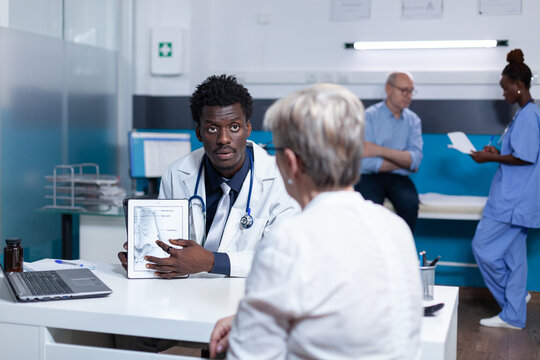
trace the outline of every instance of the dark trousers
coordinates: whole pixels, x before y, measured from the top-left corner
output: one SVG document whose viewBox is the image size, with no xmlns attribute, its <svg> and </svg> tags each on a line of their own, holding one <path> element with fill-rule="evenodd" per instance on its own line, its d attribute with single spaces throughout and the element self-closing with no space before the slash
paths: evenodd
<svg viewBox="0 0 540 360">
<path fill-rule="evenodd" d="M 385 197 L 389 199 L 393 205 L 397 215 L 403 218 L 413 232 L 415 226 L 418 214 L 419 200 L 418 194 L 415 186 L 408 176 L 390 173 L 380 173 L 378 174 L 362 175 L 359 183 L 355 185 L 355 190 L 360 192 L 364 198 L 378 204 L 383 204 Z"/>
</svg>

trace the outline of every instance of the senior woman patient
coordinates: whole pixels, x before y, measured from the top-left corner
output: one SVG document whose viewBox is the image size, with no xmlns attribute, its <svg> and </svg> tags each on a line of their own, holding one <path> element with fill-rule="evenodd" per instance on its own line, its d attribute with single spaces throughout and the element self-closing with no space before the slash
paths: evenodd
<svg viewBox="0 0 540 360">
<path fill-rule="evenodd" d="M 277 163 L 288 193 L 301 205 L 302 212 L 287 219 L 259 245 L 246 286 L 246 293 L 235 316 L 222 319 L 216 324 L 210 340 L 211 357 L 227 350 L 227 358 L 234 359 L 366 359 L 419 359 L 420 333 L 422 306 L 420 279 L 415 249 L 411 232 L 404 221 L 383 207 L 364 200 L 352 187 L 357 183 L 362 152 L 364 117 L 363 105 L 353 93 L 338 85 L 320 84 L 296 92 L 276 102 L 266 113 L 264 124 L 273 134 Z"/>
</svg>

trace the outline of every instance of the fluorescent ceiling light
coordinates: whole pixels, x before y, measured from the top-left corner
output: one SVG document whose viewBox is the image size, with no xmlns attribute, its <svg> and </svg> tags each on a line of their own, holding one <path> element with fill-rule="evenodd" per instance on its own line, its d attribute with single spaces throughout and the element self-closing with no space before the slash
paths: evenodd
<svg viewBox="0 0 540 360">
<path fill-rule="evenodd" d="M 499 46 L 508 46 L 508 40 L 439 40 L 435 41 L 369 41 L 349 43 L 345 43 L 345 49 L 366 50 L 379 50 L 402 49 L 439 49 L 462 48 L 491 48 Z"/>
</svg>

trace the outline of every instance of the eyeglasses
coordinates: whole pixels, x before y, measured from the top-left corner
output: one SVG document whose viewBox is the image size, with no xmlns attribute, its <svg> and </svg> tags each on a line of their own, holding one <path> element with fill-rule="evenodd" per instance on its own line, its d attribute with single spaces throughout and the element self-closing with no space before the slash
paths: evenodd
<svg viewBox="0 0 540 360">
<path fill-rule="evenodd" d="M 389 85 L 397 89 L 401 92 L 402 95 L 415 95 L 417 92 L 417 90 L 413 88 L 404 88 L 396 86 L 396 85 L 391 84 Z"/>
<path fill-rule="evenodd" d="M 281 151 L 285 150 L 285 147 L 274 147 L 271 143 L 267 143 L 263 145 L 262 144 L 262 148 L 267 151 L 268 154 L 273 155 L 274 155 L 276 151 Z"/>
</svg>

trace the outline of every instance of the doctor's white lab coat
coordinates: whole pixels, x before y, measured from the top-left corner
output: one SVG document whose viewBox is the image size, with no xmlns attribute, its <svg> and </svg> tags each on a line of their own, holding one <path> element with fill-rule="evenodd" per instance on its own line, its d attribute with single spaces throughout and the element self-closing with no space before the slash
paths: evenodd
<svg viewBox="0 0 540 360">
<path fill-rule="evenodd" d="M 277 222 L 300 211 L 298 204 L 287 194 L 274 157 L 267 154 L 265 150 L 248 140 L 248 145 L 252 145 L 254 152 L 254 163 L 253 186 L 250 205 L 254 222 L 251 228 L 245 230 L 240 224 L 241 217 L 246 214 L 246 204 L 249 191 L 250 173 L 246 176 L 240 192 L 230 212 L 218 251 L 227 253 L 230 260 L 231 269 L 230 276 L 247 277 L 250 271 L 254 254 L 260 240 L 268 235 Z M 193 195 L 201 162 L 205 150 L 201 148 L 177 160 L 162 175 L 159 199 L 188 199 Z M 199 182 L 198 193 L 206 203 L 205 192 L 204 169 Z M 202 239 L 199 235 L 196 239 Z"/>
</svg>

